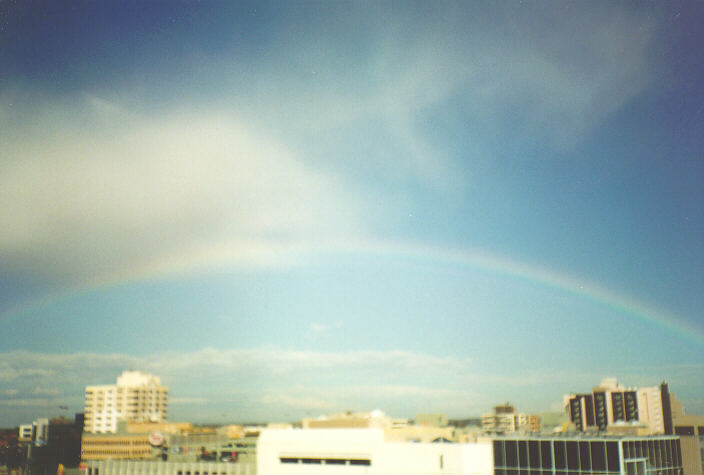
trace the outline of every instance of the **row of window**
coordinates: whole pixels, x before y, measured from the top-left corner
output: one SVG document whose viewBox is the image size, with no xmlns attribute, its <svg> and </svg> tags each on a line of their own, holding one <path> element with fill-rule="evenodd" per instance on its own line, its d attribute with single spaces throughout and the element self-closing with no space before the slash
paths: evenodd
<svg viewBox="0 0 704 475">
<path fill-rule="evenodd" d="M 84 460 L 96 456 L 116 455 L 127 456 L 144 456 L 151 455 L 151 449 L 147 450 L 131 450 L 127 449 L 121 450 L 85 450 L 81 452 L 81 456 Z"/>
<path fill-rule="evenodd" d="M 220 472 L 214 471 L 210 472 L 206 471 L 202 471 L 202 475 L 228 475 L 228 472 Z M 88 468 L 88 475 L 99 475 L 99 468 Z M 179 470 L 176 475 L 191 475 L 192 473 L 191 471 L 183 471 Z M 193 475 L 201 475 L 201 471 L 193 471 Z"/>
<path fill-rule="evenodd" d="M 177 475 L 191 475 L 191 471 L 177 471 Z M 218 475 L 217 471 L 210 472 L 206 471 L 204 471 L 203 473 L 202 471 L 202 475 Z M 201 475 L 201 472 L 197 471 L 193 471 L 193 475 Z M 225 472 L 220 472 L 220 475 L 227 475 L 227 473 Z"/>
<path fill-rule="evenodd" d="M 300 464 L 332 465 L 342 465 L 365 466 L 371 466 L 371 459 L 352 459 L 330 458 L 307 458 L 285 457 L 280 457 L 280 463 L 285 464 L 295 464 L 302 463 Z"/>
<path fill-rule="evenodd" d="M 594 472 L 618 472 L 620 468 L 619 441 L 537 440 L 493 440 L 494 466 L 498 468 L 544 469 L 594 471 Z M 677 439 L 622 441 L 624 459 L 646 458 L 652 468 L 676 468 L 682 466 L 680 445 Z"/>
<path fill-rule="evenodd" d="M 502 469 L 494 469 L 494 475 L 584 475 L 584 472 L 578 471 L 564 471 L 532 470 Z M 657 475 L 683 475 L 681 468 L 676 469 L 658 470 Z M 627 464 L 627 475 L 645 475 L 646 471 L 637 471 L 635 464 Z M 617 475 L 622 472 L 587 472 L 591 475 Z"/>
<path fill-rule="evenodd" d="M 666 439 L 664 440 L 651 440 L 623 441 L 623 450 L 625 459 L 646 458 L 650 466 L 660 468 L 680 467 L 682 463 L 681 448 L 679 440 L 675 439 Z"/>
<path fill-rule="evenodd" d="M 687 436 L 691 436 L 695 435 L 695 426 L 674 426 L 674 432 L 676 435 Z M 696 426 L 696 434 L 700 436 L 704 436 L 704 426 Z"/>
<path fill-rule="evenodd" d="M 87 440 L 82 443 L 85 445 L 98 445 L 102 446 L 107 445 L 128 445 L 132 447 L 138 447 L 143 446 L 145 447 L 150 446 L 147 440 L 139 440 L 135 441 L 129 440 L 108 440 L 104 441 L 100 440 Z"/>
<path fill-rule="evenodd" d="M 599 471 L 619 471 L 618 443 L 614 441 L 607 442 L 599 441 L 592 442 L 536 440 L 497 440 L 493 441 L 494 449 L 494 467 L 523 468 L 538 469 L 542 468 L 553 469 L 579 469 Z"/>
</svg>

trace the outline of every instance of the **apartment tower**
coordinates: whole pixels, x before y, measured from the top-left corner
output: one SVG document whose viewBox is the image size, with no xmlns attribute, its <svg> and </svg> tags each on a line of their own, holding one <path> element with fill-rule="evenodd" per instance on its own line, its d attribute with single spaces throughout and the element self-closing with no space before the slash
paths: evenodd
<svg viewBox="0 0 704 475">
<path fill-rule="evenodd" d="M 153 375 L 137 371 L 125 371 L 117 380 L 117 384 L 112 385 L 86 386 L 85 418 L 85 431 L 95 433 L 116 433 L 118 428 L 118 421 L 143 422 L 166 422 L 168 401 L 168 388 L 161 385 L 160 379 Z"/>
</svg>

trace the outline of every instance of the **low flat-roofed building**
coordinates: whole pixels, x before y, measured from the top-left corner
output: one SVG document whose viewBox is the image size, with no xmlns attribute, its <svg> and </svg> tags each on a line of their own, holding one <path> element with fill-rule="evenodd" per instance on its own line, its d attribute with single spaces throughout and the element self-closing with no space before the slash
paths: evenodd
<svg viewBox="0 0 704 475">
<path fill-rule="evenodd" d="M 306 418 L 301 421 L 301 427 L 305 429 L 321 429 L 344 428 L 383 428 L 408 425 L 408 419 L 393 419 L 379 410 L 375 410 L 367 412 L 350 412 L 335 414 L 324 415 L 314 418 Z"/>
<path fill-rule="evenodd" d="M 124 432 L 131 433 L 145 434 L 158 432 L 164 434 L 179 434 L 194 431 L 193 424 L 188 422 L 140 422 L 126 421 L 124 427 Z M 120 423 L 118 423 L 118 427 L 120 427 Z"/>
<path fill-rule="evenodd" d="M 256 475 L 256 463 L 191 462 L 149 461 L 115 460 L 101 460 L 85 462 L 85 470 L 79 473 L 87 475 L 126 475 L 130 474 L 151 475 Z"/>
<path fill-rule="evenodd" d="M 436 413 L 430 413 L 426 414 L 419 414 L 415 416 L 414 420 L 414 424 L 422 426 L 435 427 L 445 427 L 449 425 L 449 421 L 446 414 Z"/>
<path fill-rule="evenodd" d="M 264 430 L 259 437 L 257 466 L 259 474 L 296 475 L 318 474 L 413 475 L 441 474 L 452 475 L 577 475 L 581 474 L 618 475 L 679 475 L 683 474 L 680 441 L 678 437 L 661 435 L 644 437 L 632 436 L 569 434 L 554 436 L 531 434 L 511 436 L 495 436 L 479 438 L 471 443 L 454 443 L 443 441 L 436 443 L 397 442 L 386 439 L 384 429 L 318 429 Z"/>
<path fill-rule="evenodd" d="M 257 473 L 282 475 L 291 474 L 340 474 L 393 475 L 460 474 L 491 475 L 491 445 L 488 441 L 472 444 L 460 444 L 448 442 L 426 443 L 388 441 L 385 437 L 385 430 L 377 428 L 361 429 L 299 429 L 281 430 L 265 429 L 260 435 L 257 451 Z"/>
<path fill-rule="evenodd" d="M 154 458 L 156 454 L 151 443 L 149 434 L 96 434 L 84 432 L 82 437 L 81 446 L 81 460 L 103 460 L 110 459 L 117 460 L 122 459 L 133 460 Z"/>
</svg>

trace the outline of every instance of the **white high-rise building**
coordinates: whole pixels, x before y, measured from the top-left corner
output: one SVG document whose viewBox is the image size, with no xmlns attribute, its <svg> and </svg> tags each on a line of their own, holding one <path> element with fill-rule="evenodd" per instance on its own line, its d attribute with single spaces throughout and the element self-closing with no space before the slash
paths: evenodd
<svg viewBox="0 0 704 475">
<path fill-rule="evenodd" d="M 113 433 L 117 432 L 118 421 L 151 422 L 166 422 L 168 401 L 168 387 L 162 386 L 159 378 L 150 374 L 137 371 L 125 371 L 117 380 L 117 385 L 110 385 L 90 386 L 86 387 L 85 418 L 85 431 L 96 433 Z"/>
</svg>

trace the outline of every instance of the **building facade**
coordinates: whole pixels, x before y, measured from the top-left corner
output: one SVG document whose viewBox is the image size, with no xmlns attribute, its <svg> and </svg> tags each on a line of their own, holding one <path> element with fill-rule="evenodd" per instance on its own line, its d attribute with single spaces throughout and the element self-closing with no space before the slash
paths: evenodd
<svg viewBox="0 0 704 475">
<path fill-rule="evenodd" d="M 256 463 L 232 463 L 210 462 L 186 462 L 152 461 L 106 460 L 85 462 L 85 469 L 80 470 L 81 475 L 125 475 L 129 474 L 142 475 L 256 475 Z"/>
<path fill-rule="evenodd" d="M 291 429 L 287 430 L 263 430 L 259 440 L 257 463 L 258 473 L 264 475 L 366 474 L 371 475 L 570 475 L 682 475 L 682 455 L 679 437 L 662 435 L 643 437 L 617 436 L 590 436 L 579 434 L 552 436 L 534 434 L 484 437 L 468 443 L 425 443 L 389 441 L 380 429 Z"/>
<path fill-rule="evenodd" d="M 627 388 L 621 385 L 614 378 L 607 378 L 590 393 L 569 395 L 564 397 L 564 404 L 570 420 L 577 431 L 594 430 L 602 431 L 625 426 L 643 426 L 643 433 L 650 434 L 673 434 L 672 416 L 668 386 L 664 381 L 659 387 Z"/>
<path fill-rule="evenodd" d="M 354 475 L 441 475 L 492 475 L 492 447 L 489 441 L 467 444 L 441 442 L 433 443 L 392 441 L 387 439 L 382 428 L 352 429 L 264 429 L 260 435 L 257 450 L 257 473 L 271 475 L 345 474 Z"/>
<path fill-rule="evenodd" d="M 159 378 L 150 374 L 134 371 L 125 371 L 117 380 L 116 385 L 86 386 L 85 415 L 85 431 L 92 433 L 117 433 L 118 421 L 147 422 L 161 422 L 166 421 L 168 404 L 168 387 L 162 386 Z"/>
<path fill-rule="evenodd" d="M 487 432 L 502 433 L 525 432 L 540 432 L 541 428 L 541 423 L 540 416 L 521 413 L 517 413 L 514 407 L 507 403 L 493 407 L 495 412 L 482 415 L 482 430 Z"/>
<path fill-rule="evenodd" d="M 673 426 L 674 434 L 680 437 L 682 449 L 684 474 L 688 475 L 704 475 L 704 416 L 687 414 L 679 401 L 672 397 Z"/>
<path fill-rule="evenodd" d="M 525 473 L 548 475 L 609 474 L 638 475 L 679 475 L 683 473 L 682 455 L 679 438 L 675 436 L 626 437 L 622 436 L 574 436 L 546 437 L 537 436 L 529 438 L 501 437 L 493 439 L 494 475 L 517 475 Z"/>
</svg>

